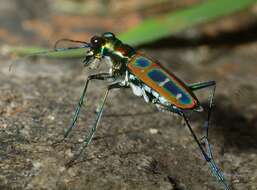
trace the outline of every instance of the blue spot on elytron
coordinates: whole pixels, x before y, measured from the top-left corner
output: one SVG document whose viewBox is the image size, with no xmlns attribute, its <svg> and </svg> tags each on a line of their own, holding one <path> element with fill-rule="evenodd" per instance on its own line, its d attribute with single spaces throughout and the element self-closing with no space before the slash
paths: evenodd
<svg viewBox="0 0 257 190">
<path fill-rule="evenodd" d="M 184 104 L 190 104 L 191 100 L 188 96 L 188 95 L 183 92 L 180 88 L 171 81 L 169 81 L 163 85 L 164 88 L 175 96 L 176 97 L 179 93 L 180 95 L 180 99 L 179 97 L 178 101 Z"/>
<path fill-rule="evenodd" d="M 149 60 L 145 58 L 137 58 L 135 62 L 135 66 L 143 68 L 146 67 L 150 66 L 150 60 Z"/>
<path fill-rule="evenodd" d="M 155 82 L 159 84 L 163 82 L 163 84 L 161 85 L 163 89 L 167 92 L 172 96 L 178 99 L 178 101 L 182 104 L 190 104 L 191 102 L 191 98 L 181 89 L 174 83 L 170 77 L 165 74 L 162 70 L 156 69 L 154 69 L 148 72 L 148 74 L 149 78 L 153 80 Z M 167 82 L 164 80 L 169 79 Z"/>
<path fill-rule="evenodd" d="M 151 70 L 148 74 L 149 77 L 154 81 L 159 83 L 160 82 L 166 81 L 164 80 L 167 78 L 165 74 L 159 70 Z"/>
</svg>

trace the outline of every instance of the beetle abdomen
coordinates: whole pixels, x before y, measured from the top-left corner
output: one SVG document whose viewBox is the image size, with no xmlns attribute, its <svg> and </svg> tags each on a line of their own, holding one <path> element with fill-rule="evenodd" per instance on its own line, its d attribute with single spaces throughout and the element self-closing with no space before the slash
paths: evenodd
<svg viewBox="0 0 257 190">
<path fill-rule="evenodd" d="M 186 85 L 186 84 L 181 81 L 173 74 L 164 69 L 161 65 L 141 54 L 137 54 L 128 62 L 128 67 L 131 73 L 132 73 L 140 80 L 155 91 L 165 98 L 170 103 L 181 109 L 194 109 L 198 105 L 198 101 L 193 93 Z"/>
</svg>

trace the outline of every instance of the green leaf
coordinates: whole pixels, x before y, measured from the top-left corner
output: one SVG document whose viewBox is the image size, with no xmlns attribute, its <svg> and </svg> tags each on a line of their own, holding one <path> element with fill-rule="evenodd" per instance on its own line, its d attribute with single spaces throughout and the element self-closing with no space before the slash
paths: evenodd
<svg viewBox="0 0 257 190">
<path fill-rule="evenodd" d="M 13 54 L 20 56 L 42 56 L 50 58 L 74 58 L 83 57 L 85 53 L 85 48 L 78 49 L 74 49 L 59 51 L 50 50 L 45 48 L 35 47 L 8 47 L 10 53 Z"/>
<path fill-rule="evenodd" d="M 239 11 L 248 7 L 252 5 L 257 2 L 257 0 L 209 0 L 209 1 L 181 10 L 157 17 L 147 19 L 137 26 L 133 28 L 128 31 L 117 36 L 124 42 L 131 45 L 139 45 L 143 43 L 147 43 L 156 40 L 172 35 L 188 28 L 214 20 L 226 15 Z M 44 53 L 44 55 L 53 58 L 65 58 L 84 57 L 84 49 L 78 49 L 76 50 L 70 50 L 62 52 L 54 52 Z M 44 49 L 29 47 L 21 47 L 19 48 L 10 48 L 10 53 L 15 53 L 19 55 L 30 55 L 35 53 L 40 50 L 44 50 Z"/>
<path fill-rule="evenodd" d="M 119 36 L 120 39 L 125 42 L 132 45 L 138 45 L 160 39 L 186 29 L 190 27 L 198 25 L 207 22 L 243 9 L 248 7 L 256 2 L 256 0 L 210 0 L 204 3 L 196 5 L 192 7 L 155 18 L 151 18 L 144 21 L 144 22 Z"/>
</svg>

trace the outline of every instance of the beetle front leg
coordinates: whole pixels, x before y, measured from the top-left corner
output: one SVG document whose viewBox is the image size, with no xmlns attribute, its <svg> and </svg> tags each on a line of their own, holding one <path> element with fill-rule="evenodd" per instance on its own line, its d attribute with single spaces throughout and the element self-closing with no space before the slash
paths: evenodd
<svg viewBox="0 0 257 190">
<path fill-rule="evenodd" d="M 105 80 L 109 78 L 111 78 L 113 77 L 108 74 L 110 73 L 97 73 L 99 74 L 95 74 L 88 76 L 88 77 L 85 84 L 84 88 L 81 95 L 72 119 L 71 125 L 67 129 L 65 132 L 64 137 L 59 141 L 53 144 L 57 144 L 65 140 L 71 131 L 72 129 L 76 127 L 76 125 L 81 108 L 84 102 L 84 99 L 87 91 L 88 85 L 91 80 Z"/>
<path fill-rule="evenodd" d="M 116 88 L 121 88 L 125 87 L 126 89 L 126 86 L 122 86 L 119 81 L 118 83 L 114 83 L 108 86 L 108 87 L 105 92 L 105 95 L 103 97 L 101 104 L 100 103 L 99 109 L 96 114 L 96 117 L 89 133 L 85 138 L 83 144 L 83 145 L 80 149 L 78 153 L 74 156 L 72 160 L 71 160 L 65 165 L 68 167 L 70 167 L 74 162 L 82 153 L 86 147 L 90 144 L 95 133 L 101 118 L 106 100 L 110 90 Z"/>
</svg>

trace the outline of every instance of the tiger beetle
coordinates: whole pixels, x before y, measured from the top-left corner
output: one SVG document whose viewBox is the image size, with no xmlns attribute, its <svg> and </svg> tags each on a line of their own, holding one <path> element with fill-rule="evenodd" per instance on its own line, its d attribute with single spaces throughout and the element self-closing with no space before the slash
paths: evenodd
<svg viewBox="0 0 257 190">
<path fill-rule="evenodd" d="M 54 52 L 76 49 L 85 48 L 85 57 L 83 61 L 84 66 L 89 66 L 89 68 L 98 68 L 98 67 L 103 59 L 108 64 L 109 70 L 108 72 L 93 74 L 88 76 L 83 90 L 74 114 L 72 120 L 71 124 L 64 134 L 62 141 L 68 136 L 73 128 L 75 128 L 81 108 L 84 102 L 84 98 L 90 81 L 95 80 L 106 80 L 110 82 L 101 101 L 96 112 L 96 117 L 88 135 L 85 138 L 83 144 L 78 152 L 69 163 L 70 164 L 76 160 L 90 143 L 95 133 L 100 121 L 106 100 L 110 90 L 120 88 L 131 88 L 133 92 L 136 96 L 142 96 L 147 103 L 153 103 L 161 111 L 172 112 L 182 117 L 192 136 L 199 148 L 206 162 L 208 163 L 212 173 L 223 186 L 225 190 L 230 190 L 230 189 L 222 173 L 216 164 L 213 157 L 211 147 L 209 143 L 208 132 L 213 103 L 214 96 L 216 85 L 216 81 L 208 81 L 191 84 L 187 84 L 171 72 L 164 68 L 160 63 L 137 51 L 132 47 L 122 42 L 111 32 L 106 32 L 99 36 L 93 36 L 90 41 L 90 43 L 82 41 L 78 41 L 67 39 L 61 39 L 56 42 Z M 207 88 L 211 87 L 209 102 L 207 119 L 204 124 L 205 136 L 199 140 L 192 128 L 188 118 L 186 112 L 191 110 L 199 112 L 204 111 L 194 92 L 198 90 Z M 62 41 L 68 41 L 82 44 L 81 46 L 75 47 L 57 49 L 57 44 Z"/>
</svg>

